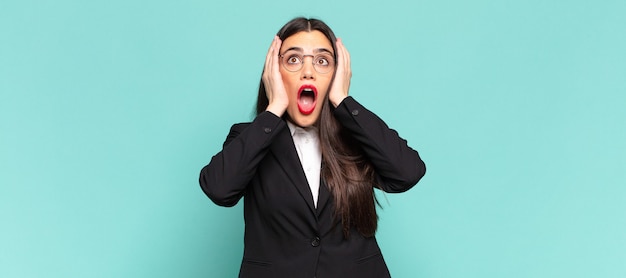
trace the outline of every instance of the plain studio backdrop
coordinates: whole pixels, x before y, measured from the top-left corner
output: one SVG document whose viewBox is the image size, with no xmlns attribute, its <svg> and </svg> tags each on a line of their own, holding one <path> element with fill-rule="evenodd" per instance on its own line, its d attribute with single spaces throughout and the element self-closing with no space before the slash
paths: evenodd
<svg viewBox="0 0 626 278">
<path fill-rule="evenodd" d="M 284 23 L 296 16 L 316 17 L 326 21 L 344 41 L 352 57 L 353 80 L 350 93 L 400 133 L 422 155 L 428 169 L 425 179 L 405 194 L 376 194 L 381 202 L 378 238 L 393 277 L 482 277 L 626 277 L 626 1 L 495 1 L 248 1 L 75 1 L 1 1 L 0 5 L 0 277 L 15 278 L 46 277 L 236 277 L 243 252 L 243 220 L 241 203 L 233 208 L 217 207 L 203 194 L 197 182 L 199 171 L 221 147 L 232 123 L 251 120 L 264 58 L 273 36 Z"/>
</svg>

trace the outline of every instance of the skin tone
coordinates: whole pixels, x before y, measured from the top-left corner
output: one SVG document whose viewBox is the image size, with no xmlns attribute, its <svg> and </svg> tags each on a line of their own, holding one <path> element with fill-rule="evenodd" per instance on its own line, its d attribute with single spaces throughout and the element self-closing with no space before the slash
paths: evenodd
<svg viewBox="0 0 626 278">
<path fill-rule="evenodd" d="M 299 71 L 293 72 L 287 71 L 281 64 L 279 55 L 283 53 L 288 49 L 298 48 L 306 55 L 313 54 L 325 50 L 332 50 L 332 44 L 320 31 L 301 31 L 281 41 L 276 35 L 269 49 L 266 57 L 265 66 L 262 78 L 265 86 L 269 104 L 266 110 L 280 117 L 286 112 L 293 123 L 302 127 L 308 127 L 314 124 L 318 119 L 327 93 L 332 105 L 336 107 L 348 96 L 351 76 L 350 57 L 340 38 L 336 41 L 337 55 L 335 79 L 332 86 L 330 86 L 333 77 L 333 71 L 323 74 L 318 73 L 314 68 L 311 61 L 311 57 L 305 57 L 303 66 Z M 316 108 L 309 114 L 302 114 L 298 107 L 298 94 L 302 85 L 314 85 L 318 91 Z"/>
</svg>

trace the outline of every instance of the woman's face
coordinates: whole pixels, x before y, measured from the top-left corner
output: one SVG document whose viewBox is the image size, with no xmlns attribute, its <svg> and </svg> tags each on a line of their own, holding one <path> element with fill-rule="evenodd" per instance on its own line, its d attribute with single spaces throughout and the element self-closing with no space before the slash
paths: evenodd
<svg viewBox="0 0 626 278">
<path fill-rule="evenodd" d="M 310 31 L 312 32 L 301 31 L 285 39 L 282 43 L 280 54 L 284 56 L 281 59 L 280 73 L 288 96 L 289 102 L 286 112 L 293 123 L 302 127 L 307 127 L 312 125 L 318 120 L 331 82 L 335 67 L 333 58 L 334 54 L 331 42 L 327 39 L 325 35 L 319 31 Z M 299 70 L 296 64 L 303 62 L 302 66 Z M 315 67 L 312 65 L 316 63 Z"/>
</svg>

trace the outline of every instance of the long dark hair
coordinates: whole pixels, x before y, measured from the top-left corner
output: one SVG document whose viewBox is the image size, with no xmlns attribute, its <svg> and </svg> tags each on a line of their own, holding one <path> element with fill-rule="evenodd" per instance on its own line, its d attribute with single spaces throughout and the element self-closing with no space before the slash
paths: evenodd
<svg viewBox="0 0 626 278">
<path fill-rule="evenodd" d="M 366 238 L 374 235 L 377 227 L 376 201 L 373 190 L 376 185 L 374 168 L 364 154 L 358 143 L 341 124 L 337 121 L 333 115 L 334 108 L 328 99 L 328 94 L 326 94 L 320 116 L 316 124 L 319 130 L 323 166 L 321 172 L 322 177 L 325 181 L 334 199 L 335 211 L 335 219 L 341 219 L 344 236 L 348 238 L 352 227 Z M 281 41 L 301 31 L 310 32 L 316 30 L 324 34 L 331 43 L 334 53 L 336 53 L 336 38 L 332 30 L 321 20 L 299 17 L 290 21 L 279 30 L 277 34 Z M 256 109 L 257 115 L 265 111 L 269 103 L 263 81 L 261 79 L 259 87 Z"/>
</svg>

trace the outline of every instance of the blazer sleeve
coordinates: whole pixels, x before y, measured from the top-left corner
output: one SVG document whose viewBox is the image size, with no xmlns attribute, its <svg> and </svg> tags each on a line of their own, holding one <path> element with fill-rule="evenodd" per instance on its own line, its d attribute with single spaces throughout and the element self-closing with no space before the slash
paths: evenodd
<svg viewBox="0 0 626 278">
<path fill-rule="evenodd" d="M 378 187 L 383 191 L 392 193 L 403 192 L 413 187 L 425 174 L 426 168 L 417 151 L 407 145 L 407 141 L 401 138 L 395 130 L 389 128 L 384 121 L 349 96 L 340 103 L 334 111 L 334 115 L 339 122 L 343 125 L 360 144 L 367 157 L 369 158 L 375 169 L 378 176 Z"/>
<path fill-rule="evenodd" d="M 266 111 L 258 115 L 252 123 L 242 124 L 236 124 L 232 126 L 224 144 L 222 151 L 213 156 L 209 164 L 204 167 L 200 173 L 199 182 L 202 189 L 209 198 L 216 204 L 222 206 L 234 206 L 241 198 L 245 192 L 247 186 L 255 174 L 259 163 L 264 158 L 268 151 L 271 143 L 275 137 L 286 125 L 283 120 L 270 112 Z"/>
</svg>

